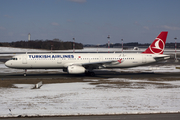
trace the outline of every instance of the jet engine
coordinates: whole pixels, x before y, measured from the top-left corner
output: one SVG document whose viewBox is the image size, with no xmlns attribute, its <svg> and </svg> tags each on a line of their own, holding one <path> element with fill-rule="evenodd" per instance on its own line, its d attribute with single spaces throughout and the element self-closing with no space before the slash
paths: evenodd
<svg viewBox="0 0 180 120">
<path fill-rule="evenodd" d="M 84 67 L 75 65 L 71 65 L 73 66 L 68 66 L 67 70 L 69 74 L 78 74 L 85 73 L 85 69 L 86 70 Z"/>
</svg>

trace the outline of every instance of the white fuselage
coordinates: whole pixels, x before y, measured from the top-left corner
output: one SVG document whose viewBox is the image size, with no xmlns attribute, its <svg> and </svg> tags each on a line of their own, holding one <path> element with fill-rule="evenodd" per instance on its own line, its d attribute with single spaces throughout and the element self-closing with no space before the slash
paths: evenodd
<svg viewBox="0 0 180 120">
<path fill-rule="evenodd" d="M 133 67 L 150 63 L 156 62 L 157 61 L 153 58 L 159 56 L 164 56 L 162 55 L 152 54 L 132 53 L 86 53 L 50 53 L 47 54 L 29 54 L 17 55 L 15 56 L 10 60 L 5 63 L 5 65 L 11 68 L 24 69 L 61 69 L 66 68 L 71 65 L 78 65 L 91 64 L 101 63 L 98 68 L 120 68 Z M 107 62 L 110 61 L 114 61 L 110 63 Z M 120 60 L 122 61 L 117 61 Z"/>
<path fill-rule="evenodd" d="M 85 73 L 94 75 L 94 73 L 90 71 L 94 69 L 100 69 L 105 68 L 103 69 L 110 68 L 122 68 L 133 67 L 147 64 L 155 62 L 158 60 L 167 59 L 169 58 L 169 55 L 163 55 L 166 40 L 168 32 L 166 31 L 162 31 L 149 47 L 143 52 L 141 53 L 62 53 L 38 54 L 28 54 L 18 55 L 14 56 L 11 60 L 7 61 L 5 64 L 7 67 L 20 69 L 25 69 L 25 73 L 27 68 L 28 69 L 63 69 L 63 71 L 67 72 L 70 74 L 78 74 Z"/>
</svg>

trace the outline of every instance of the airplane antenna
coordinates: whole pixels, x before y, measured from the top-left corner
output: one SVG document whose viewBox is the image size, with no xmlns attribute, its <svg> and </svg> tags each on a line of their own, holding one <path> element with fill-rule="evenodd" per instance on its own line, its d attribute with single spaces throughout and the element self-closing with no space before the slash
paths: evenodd
<svg viewBox="0 0 180 120">
<path fill-rule="evenodd" d="M 108 35 L 107 39 L 108 37 L 108 53 L 109 53 L 110 41 L 110 35 Z"/>
</svg>

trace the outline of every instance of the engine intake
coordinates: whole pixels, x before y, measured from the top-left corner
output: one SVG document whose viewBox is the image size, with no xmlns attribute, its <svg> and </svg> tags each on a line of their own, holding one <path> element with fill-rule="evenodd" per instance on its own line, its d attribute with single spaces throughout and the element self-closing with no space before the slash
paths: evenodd
<svg viewBox="0 0 180 120">
<path fill-rule="evenodd" d="M 86 70 L 84 67 L 75 65 L 71 65 L 73 66 L 68 66 L 67 70 L 69 74 L 80 74 L 85 73 L 85 69 Z"/>
</svg>

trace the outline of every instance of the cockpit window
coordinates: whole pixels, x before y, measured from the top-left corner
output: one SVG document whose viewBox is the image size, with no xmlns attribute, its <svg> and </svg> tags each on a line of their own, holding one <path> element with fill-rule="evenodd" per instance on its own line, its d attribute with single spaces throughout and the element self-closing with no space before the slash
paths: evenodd
<svg viewBox="0 0 180 120">
<path fill-rule="evenodd" d="M 17 60 L 17 58 L 11 58 L 11 60 Z"/>
</svg>

